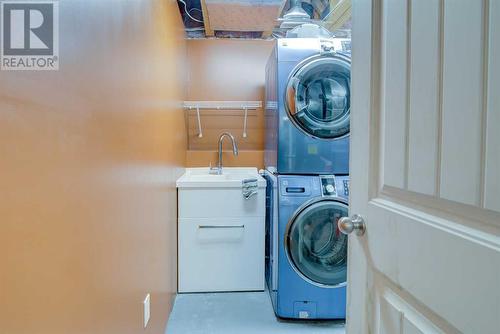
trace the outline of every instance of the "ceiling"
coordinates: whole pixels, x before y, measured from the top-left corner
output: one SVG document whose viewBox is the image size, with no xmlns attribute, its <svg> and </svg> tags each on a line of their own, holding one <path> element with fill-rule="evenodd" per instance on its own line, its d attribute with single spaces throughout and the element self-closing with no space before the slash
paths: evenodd
<svg viewBox="0 0 500 334">
<path fill-rule="evenodd" d="M 290 0 L 178 0 L 179 9 L 183 19 L 188 38 L 204 38 L 208 37 L 227 38 L 265 38 L 276 37 L 284 34 L 279 28 L 279 18 L 290 9 Z M 345 36 L 350 29 L 350 20 L 351 0 L 302 0 L 302 8 L 316 21 L 321 21 L 322 25 L 331 31 L 335 31 L 337 35 Z"/>
</svg>

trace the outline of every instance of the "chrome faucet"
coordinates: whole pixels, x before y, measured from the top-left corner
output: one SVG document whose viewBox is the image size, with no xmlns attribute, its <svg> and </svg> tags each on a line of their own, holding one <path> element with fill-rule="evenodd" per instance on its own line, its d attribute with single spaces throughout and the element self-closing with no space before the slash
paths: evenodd
<svg viewBox="0 0 500 334">
<path fill-rule="evenodd" d="M 232 134 L 227 132 L 223 132 L 220 136 L 219 138 L 218 145 L 218 162 L 217 167 L 212 168 L 211 166 L 210 170 L 210 174 L 222 175 L 222 169 L 223 171 L 222 155 L 223 141 L 225 137 L 229 137 L 231 139 L 233 148 L 233 153 L 236 157 L 238 154 L 238 150 L 235 138 Z"/>
</svg>

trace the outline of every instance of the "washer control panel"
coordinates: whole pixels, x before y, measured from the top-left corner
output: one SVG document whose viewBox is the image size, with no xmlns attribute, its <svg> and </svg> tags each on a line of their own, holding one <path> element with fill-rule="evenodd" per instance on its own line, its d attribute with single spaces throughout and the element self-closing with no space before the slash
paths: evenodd
<svg viewBox="0 0 500 334">
<path fill-rule="evenodd" d="M 322 195 L 325 196 L 337 196 L 337 191 L 336 187 L 335 176 L 331 175 L 332 176 L 320 176 L 321 183 L 322 189 Z"/>
<path fill-rule="evenodd" d="M 343 180 L 343 188 L 344 194 L 345 196 L 349 196 L 349 180 Z"/>
<path fill-rule="evenodd" d="M 348 199 L 350 192 L 350 179 L 348 175 L 344 175 L 342 176 L 336 176 L 335 181 L 336 179 L 336 185 L 337 195 L 346 199 Z"/>
</svg>

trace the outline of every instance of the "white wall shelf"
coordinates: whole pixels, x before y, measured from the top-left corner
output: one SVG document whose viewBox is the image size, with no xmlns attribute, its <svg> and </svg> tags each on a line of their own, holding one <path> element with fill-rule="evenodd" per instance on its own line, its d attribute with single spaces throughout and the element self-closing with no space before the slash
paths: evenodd
<svg viewBox="0 0 500 334">
<path fill-rule="evenodd" d="M 200 109 L 223 110 L 254 110 L 262 108 L 262 101 L 184 101 L 183 105 L 185 109 Z"/>
<path fill-rule="evenodd" d="M 201 109 L 210 110 L 240 110 L 244 111 L 243 137 L 247 139 L 247 119 L 249 110 L 256 110 L 262 108 L 262 101 L 184 101 L 182 106 L 186 109 L 191 110 L 195 109 L 197 114 L 198 132 L 198 137 L 202 139 L 203 135 L 200 112 Z"/>
</svg>

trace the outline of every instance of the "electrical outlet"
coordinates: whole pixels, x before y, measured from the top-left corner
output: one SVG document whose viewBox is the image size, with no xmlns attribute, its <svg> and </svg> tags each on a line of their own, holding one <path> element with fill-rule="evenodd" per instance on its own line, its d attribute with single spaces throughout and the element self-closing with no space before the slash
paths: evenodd
<svg viewBox="0 0 500 334">
<path fill-rule="evenodd" d="M 148 327 L 147 326 L 150 318 L 150 294 L 148 293 L 145 298 L 143 302 L 143 310 L 144 328 Z"/>
</svg>

